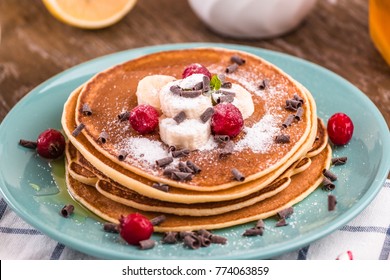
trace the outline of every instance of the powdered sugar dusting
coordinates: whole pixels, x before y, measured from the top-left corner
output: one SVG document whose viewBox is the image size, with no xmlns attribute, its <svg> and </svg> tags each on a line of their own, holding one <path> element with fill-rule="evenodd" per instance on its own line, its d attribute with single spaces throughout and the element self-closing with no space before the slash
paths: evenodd
<svg viewBox="0 0 390 280">
<path fill-rule="evenodd" d="M 274 137 L 280 130 L 279 125 L 280 121 L 270 114 L 266 114 L 260 121 L 256 123 L 251 127 L 244 127 L 244 131 L 245 135 L 244 138 L 237 142 L 235 146 L 235 151 L 240 151 L 244 149 L 249 148 L 256 153 L 265 153 L 270 147 L 274 141 Z"/>
</svg>

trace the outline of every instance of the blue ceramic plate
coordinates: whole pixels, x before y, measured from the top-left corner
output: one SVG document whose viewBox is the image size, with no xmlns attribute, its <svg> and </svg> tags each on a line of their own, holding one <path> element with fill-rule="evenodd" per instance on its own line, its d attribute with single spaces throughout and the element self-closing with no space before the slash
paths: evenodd
<svg viewBox="0 0 390 280">
<path fill-rule="evenodd" d="M 48 80 L 33 90 L 14 107 L 1 124 L 0 131 L 0 181 L 1 193 L 12 209 L 27 222 L 52 238 L 72 248 L 99 258 L 114 259 L 214 259 L 269 258 L 302 247 L 315 240 L 325 236 L 345 224 L 361 212 L 373 199 L 386 179 L 390 164 L 390 140 L 388 127 L 379 111 L 363 93 L 344 79 L 323 68 L 298 58 L 271 51 L 239 45 L 211 44 L 194 44 L 166 45 L 136 49 L 122 52 L 96 59 L 72 68 Z M 228 245 L 215 245 L 197 250 L 185 249 L 181 244 L 171 245 L 164 245 L 160 243 L 152 250 L 141 251 L 135 247 L 126 245 L 117 235 L 103 232 L 101 221 L 78 206 L 72 218 L 66 219 L 58 214 L 63 204 L 71 200 L 64 189 L 64 170 L 62 161 L 50 163 L 36 156 L 34 152 L 18 146 L 19 139 L 36 139 L 38 134 L 49 127 L 61 129 L 60 119 L 64 102 L 72 91 L 96 73 L 113 65 L 142 55 L 159 51 L 195 47 L 200 46 L 215 46 L 236 49 L 250 52 L 272 62 L 306 86 L 312 93 L 317 103 L 319 116 L 326 121 L 334 112 L 343 111 L 351 117 L 355 125 L 355 131 L 351 141 L 348 145 L 334 149 L 334 156 L 348 156 L 348 164 L 332 169 L 338 176 L 337 187 L 334 192 L 338 199 L 337 211 L 327 212 L 327 193 L 319 188 L 295 207 L 295 212 L 289 221 L 289 227 L 274 228 L 275 219 L 271 218 L 266 221 L 266 231 L 262 238 L 246 238 L 241 236 L 244 230 L 253 225 L 243 225 L 215 231 L 228 238 Z M 154 233 L 153 238 L 158 240 L 162 237 Z"/>
</svg>

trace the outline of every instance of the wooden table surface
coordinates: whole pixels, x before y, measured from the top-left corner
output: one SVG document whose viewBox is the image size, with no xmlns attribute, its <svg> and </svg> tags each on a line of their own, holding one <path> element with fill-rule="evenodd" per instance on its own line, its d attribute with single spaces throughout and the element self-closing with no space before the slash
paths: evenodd
<svg viewBox="0 0 390 280">
<path fill-rule="evenodd" d="M 0 123 L 4 118 L 9 110 L 29 91 L 52 76 L 74 65 L 103 55 L 127 49 L 160 44 L 190 42 L 217 42 L 242 44 L 274 50 L 300 57 L 325 67 L 347 79 L 365 93 L 376 105 L 384 116 L 388 125 L 390 124 L 390 68 L 378 53 L 370 39 L 368 31 L 368 5 L 366 0 L 319 0 L 315 8 L 299 28 L 282 37 L 265 40 L 235 40 L 222 37 L 209 30 L 194 14 L 185 0 L 140 0 L 132 11 L 118 24 L 102 30 L 90 31 L 73 28 L 58 21 L 49 14 L 40 0 L 0 0 Z"/>
</svg>

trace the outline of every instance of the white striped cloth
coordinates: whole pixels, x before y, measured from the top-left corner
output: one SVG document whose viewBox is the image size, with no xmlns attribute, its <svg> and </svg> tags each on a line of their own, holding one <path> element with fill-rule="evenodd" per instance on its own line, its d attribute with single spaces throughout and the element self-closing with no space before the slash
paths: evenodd
<svg viewBox="0 0 390 280">
<path fill-rule="evenodd" d="M 390 199 L 390 180 L 387 180 L 376 197 L 365 210 L 349 223 L 331 234 L 299 250 L 276 257 L 275 259 L 316 260 L 331 260 L 343 255 L 339 258 L 346 258 L 346 252 L 351 251 L 354 259 L 361 260 L 390 260 L 390 209 L 389 205 Z M 86 255 L 69 248 L 58 242 L 44 235 L 27 224 L 12 211 L 3 198 L 0 197 L 0 259 L 5 260 L 13 260 L 22 259 L 26 260 L 35 259 L 94 259 L 94 257 Z"/>
</svg>

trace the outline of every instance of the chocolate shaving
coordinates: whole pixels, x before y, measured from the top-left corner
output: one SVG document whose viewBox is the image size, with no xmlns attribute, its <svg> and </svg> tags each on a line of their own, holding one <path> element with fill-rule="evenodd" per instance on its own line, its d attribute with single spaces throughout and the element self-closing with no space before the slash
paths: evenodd
<svg viewBox="0 0 390 280">
<path fill-rule="evenodd" d="M 219 94 L 228 95 L 226 96 L 231 96 L 235 97 L 236 95 L 236 93 L 231 91 L 221 90 L 219 90 L 215 93 Z"/>
<path fill-rule="evenodd" d="M 192 180 L 193 174 L 189 172 L 182 172 L 178 171 L 180 172 L 172 172 L 171 176 L 171 180 L 172 179 L 176 181 L 187 181 Z"/>
<path fill-rule="evenodd" d="M 214 113 L 214 108 L 212 107 L 210 107 L 206 109 L 200 116 L 200 120 L 204 123 L 205 123 L 211 118 Z"/>
<path fill-rule="evenodd" d="M 335 208 L 337 203 L 336 197 L 334 195 L 330 194 L 328 196 L 328 211 L 332 211 L 336 209 Z"/>
<path fill-rule="evenodd" d="M 88 104 L 86 102 L 84 105 L 83 103 L 82 109 L 82 113 L 87 116 L 88 116 L 92 115 L 92 111 Z"/>
<path fill-rule="evenodd" d="M 290 217 L 294 212 L 294 211 L 293 207 L 290 207 L 286 208 L 282 210 L 277 213 L 280 219 L 281 218 L 285 218 L 285 219 Z"/>
<path fill-rule="evenodd" d="M 287 101 L 286 99 L 286 104 L 285 109 L 291 110 L 293 111 L 297 111 L 300 106 L 301 108 L 302 103 L 296 100 L 292 99 L 288 99 Z"/>
<path fill-rule="evenodd" d="M 203 76 L 203 79 L 202 84 L 203 90 L 204 92 L 208 92 L 210 89 L 210 78 L 207 76 Z"/>
<path fill-rule="evenodd" d="M 128 152 L 127 154 L 126 150 L 121 150 L 119 151 L 118 160 L 122 161 L 125 160 L 126 156 L 127 158 Z"/>
<path fill-rule="evenodd" d="M 325 177 L 324 176 L 322 183 L 322 188 L 327 191 L 331 191 L 335 189 L 335 185 L 331 182 L 329 178 Z"/>
<path fill-rule="evenodd" d="M 162 238 L 162 242 L 166 244 L 174 244 L 178 242 L 177 236 L 178 238 L 178 233 L 176 232 L 165 232 Z"/>
<path fill-rule="evenodd" d="M 182 111 L 175 116 L 172 118 L 177 122 L 175 123 L 179 124 L 184 121 L 187 117 L 184 111 Z"/>
<path fill-rule="evenodd" d="M 241 66 L 241 65 L 245 64 L 246 61 L 244 61 L 246 60 L 237 55 L 233 55 L 230 60 L 231 60 L 231 62 L 235 63 Z"/>
<path fill-rule="evenodd" d="M 219 96 L 217 99 L 217 103 L 232 103 L 234 100 L 234 96 L 230 95 L 221 95 L 223 96 Z"/>
<path fill-rule="evenodd" d="M 167 157 L 157 160 L 156 161 L 157 166 L 162 167 L 163 167 L 173 162 L 173 158 L 171 157 Z"/>
<path fill-rule="evenodd" d="M 181 95 L 183 90 L 179 87 L 181 86 L 176 85 L 172 85 L 170 88 L 170 90 L 173 94 L 177 95 Z"/>
<path fill-rule="evenodd" d="M 180 240 L 184 240 L 185 237 L 189 235 L 190 236 L 194 236 L 194 233 L 191 231 L 180 231 L 178 234 L 179 241 Z"/>
<path fill-rule="evenodd" d="M 197 239 L 199 240 L 201 247 L 206 247 L 210 246 L 211 242 L 210 239 L 209 239 L 202 235 L 197 235 Z"/>
<path fill-rule="evenodd" d="M 233 175 L 235 180 L 242 182 L 245 180 L 245 176 L 235 168 L 234 167 L 231 171 Z"/>
<path fill-rule="evenodd" d="M 260 90 L 264 90 L 269 87 L 269 80 L 267 79 L 263 79 L 260 84 L 259 87 Z"/>
<path fill-rule="evenodd" d="M 181 171 L 175 168 L 166 168 L 165 170 L 164 168 L 163 174 L 164 176 L 171 177 L 172 175 L 172 173 Z"/>
<path fill-rule="evenodd" d="M 199 230 L 198 230 L 197 234 L 200 236 L 202 236 L 208 239 L 211 239 L 209 238 L 213 235 L 212 234 L 210 231 L 203 229 Z"/>
<path fill-rule="evenodd" d="M 166 220 L 166 216 L 165 215 L 162 215 L 158 216 L 150 220 L 150 221 L 153 226 L 157 226 L 164 222 Z"/>
<path fill-rule="evenodd" d="M 119 114 L 118 115 L 118 119 L 120 122 L 127 121 L 129 119 L 130 113 L 131 112 L 125 111 Z"/>
<path fill-rule="evenodd" d="M 186 90 L 181 92 L 181 96 L 185 98 L 195 98 L 201 95 L 202 94 L 202 90 Z"/>
<path fill-rule="evenodd" d="M 192 90 L 200 90 L 204 88 L 203 84 L 205 84 L 203 82 L 199 82 L 193 86 Z"/>
<path fill-rule="evenodd" d="M 286 128 L 291 125 L 294 119 L 294 115 L 292 114 L 290 114 L 282 124 L 283 127 Z"/>
<path fill-rule="evenodd" d="M 103 226 L 103 230 L 106 232 L 114 233 L 118 233 L 120 232 L 119 230 L 119 226 L 118 224 L 106 222 Z"/>
<path fill-rule="evenodd" d="M 236 71 L 239 65 L 236 63 L 232 63 L 234 64 L 229 65 L 225 70 L 226 73 L 230 74 Z"/>
<path fill-rule="evenodd" d="M 72 204 L 68 204 L 66 205 L 61 209 L 60 213 L 63 217 L 67 218 L 72 214 L 74 210 L 74 206 Z"/>
<path fill-rule="evenodd" d="M 280 219 L 279 219 L 277 223 L 274 225 L 277 227 L 287 226 L 288 225 L 285 219 L 286 218 L 282 218 Z"/>
<path fill-rule="evenodd" d="M 186 235 L 183 240 L 185 246 L 186 246 L 192 249 L 199 249 L 201 245 L 200 240 L 194 236 L 192 235 Z"/>
<path fill-rule="evenodd" d="M 201 168 L 196 165 L 196 164 L 189 160 L 186 163 L 186 164 L 192 171 L 192 173 L 197 174 L 201 172 Z"/>
<path fill-rule="evenodd" d="M 322 172 L 325 177 L 327 177 L 331 182 L 332 180 L 332 182 L 337 180 L 337 175 L 336 175 L 329 170 L 327 169 L 323 169 L 323 172 Z"/>
<path fill-rule="evenodd" d="M 109 136 L 107 133 L 108 132 L 103 131 L 99 134 L 98 141 L 99 141 L 104 144 L 106 143 Z"/>
<path fill-rule="evenodd" d="M 214 135 L 214 140 L 219 143 L 224 143 L 229 141 L 230 139 L 231 138 L 227 135 Z"/>
<path fill-rule="evenodd" d="M 189 173 L 193 173 L 193 170 L 189 167 L 183 162 L 179 162 L 178 167 L 178 169 L 182 172 Z"/>
<path fill-rule="evenodd" d="M 235 145 L 233 141 L 230 140 L 226 142 L 223 148 L 219 154 L 219 158 L 222 158 L 232 154 L 234 150 L 234 147 Z"/>
<path fill-rule="evenodd" d="M 232 83 L 230 82 L 224 82 L 221 86 L 221 88 L 232 88 Z"/>
<path fill-rule="evenodd" d="M 302 109 L 304 108 L 300 107 L 297 109 L 297 111 L 294 116 L 294 119 L 298 121 L 300 121 L 303 115 L 304 110 Z"/>
<path fill-rule="evenodd" d="M 211 243 L 218 244 L 226 244 L 227 240 L 228 239 L 222 236 L 216 235 L 212 234 L 214 235 L 211 235 L 210 239 Z"/>
<path fill-rule="evenodd" d="M 26 148 L 32 149 L 36 149 L 37 147 L 37 142 L 21 139 L 19 141 L 19 145 L 20 145 Z"/>
<path fill-rule="evenodd" d="M 298 101 L 303 104 L 304 103 L 304 99 L 301 98 L 298 94 L 294 94 L 293 99 Z"/>
<path fill-rule="evenodd" d="M 347 161 L 347 157 L 336 157 L 331 159 L 331 164 L 334 165 L 344 165 Z"/>
<path fill-rule="evenodd" d="M 174 146 L 169 146 L 168 148 L 168 152 L 171 152 L 176 150 L 176 147 Z"/>
<path fill-rule="evenodd" d="M 77 137 L 85 127 L 86 126 L 82 123 L 80 123 L 75 129 L 72 133 L 73 138 L 74 137 Z"/>
<path fill-rule="evenodd" d="M 282 135 L 277 135 L 275 138 L 275 142 L 278 143 L 283 143 L 281 144 L 288 143 L 290 142 L 290 136 L 285 134 L 280 134 Z"/>
<path fill-rule="evenodd" d="M 139 245 L 141 250 L 145 250 L 152 249 L 155 245 L 155 241 L 151 239 L 145 239 L 147 240 L 143 240 L 139 242 Z"/>
<path fill-rule="evenodd" d="M 263 235 L 264 230 L 262 229 L 264 228 L 251 228 L 244 231 L 243 236 L 252 236 Z"/>
<path fill-rule="evenodd" d="M 164 192 L 169 192 L 169 186 L 167 184 L 159 183 L 153 183 L 152 186 L 154 188 Z"/>
<path fill-rule="evenodd" d="M 179 149 L 181 150 L 176 150 L 171 152 L 172 156 L 173 157 L 175 158 L 188 156 L 190 154 L 190 150 L 188 149 Z"/>
<path fill-rule="evenodd" d="M 265 226 L 264 221 L 261 219 L 257 221 L 255 228 L 263 228 L 264 230 Z"/>
</svg>

